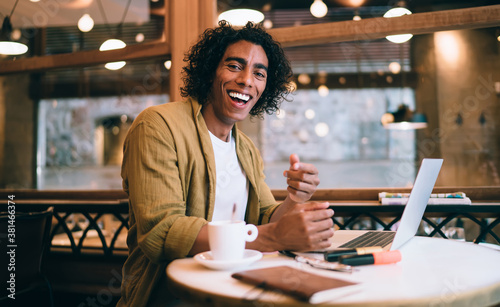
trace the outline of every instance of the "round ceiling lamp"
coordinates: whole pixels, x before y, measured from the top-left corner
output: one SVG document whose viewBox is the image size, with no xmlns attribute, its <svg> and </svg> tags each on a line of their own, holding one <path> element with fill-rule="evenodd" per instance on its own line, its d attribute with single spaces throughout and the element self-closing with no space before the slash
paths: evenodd
<svg viewBox="0 0 500 307">
<path fill-rule="evenodd" d="M 122 40 L 116 39 L 108 39 L 100 46 L 99 50 L 102 51 L 121 49 L 127 46 L 126 45 Z M 104 67 L 110 70 L 118 70 L 125 66 L 126 62 L 124 61 L 119 61 L 115 62 L 106 63 Z"/>
<path fill-rule="evenodd" d="M 28 51 L 28 47 L 24 44 L 17 42 L 12 41 L 11 37 L 12 31 L 12 25 L 9 16 L 5 16 L 0 34 L 0 54 L 7 55 L 20 55 L 25 53 Z"/>
<path fill-rule="evenodd" d="M 108 39 L 100 46 L 99 50 L 102 51 L 112 50 L 119 49 L 126 47 L 126 43 L 119 39 Z"/>
<path fill-rule="evenodd" d="M 25 53 L 28 51 L 28 47 L 25 45 L 21 43 L 9 41 L 0 41 L 0 54 L 7 55 L 20 55 Z"/>
<path fill-rule="evenodd" d="M 383 16 L 383 17 L 388 18 L 398 17 L 406 15 L 411 15 L 412 13 L 411 11 L 403 7 L 396 7 L 387 11 Z M 394 43 L 403 43 L 407 41 L 412 38 L 413 34 L 400 34 L 398 35 L 391 35 L 386 37 L 386 39 Z"/>
<path fill-rule="evenodd" d="M 19 1 L 20 0 L 16 0 L 13 8 L 10 14 L 6 16 L 3 21 L 2 26 L 0 33 L 0 54 L 7 55 L 20 55 L 26 53 L 28 49 L 27 45 L 12 40 L 12 35 L 13 29 L 12 24 L 10 20 L 13 13 Z"/>
<path fill-rule="evenodd" d="M 219 15 L 218 19 L 219 21 L 224 20 L 228 22 L 234 26 L 245 26 L 249 21 L 255 23 L 261 23 L 264 19 L 264 14 L 257 10 L 249 9 L 233 9 L 224 12 Z"/>
<path fill-rule="evenodd" d="M 99 50 L 102 51 L 121 49 L 126 47 L 126 43 L 119 39 L 114 38 L 106 40 L 100 47 Z M 112 70 L 118 70 L 126 65 L 126 61 L 119 61 L 115 62 L 105 63 L 105 68 Z M 124 22 L 132 0 L 128 0 L 121 21 L 118 26 L 118 32 L 116 37 L 121 37 L 122 26 Z M 99 8 L 104 19 L 107 20 L 105 11 L 102 5 L 101 0 L 98 0 Z M 109 28 L 109 25 L 106 21 L 106 23 Z"/>
<path fill-rule="evenodd" d="M 328 9 L 327 5 L 321 0 L 314 0 L 310 7 L 310 11 L 313 16 L 317 18 L 321 18 L 327 15 Z"/>
<path fill-rule="evenodd" d="M 402 7 L 395 7 L 390 9 L 382 16 L 386 18 L 399 17 L 405 15 L 411 15 L 412 13 L 409 9 Z"/>
<path fill-rule="evenodd" d="M 386 39 L 394 43 L 402 43 L 406 42 L 412 38 L 414 36 L 411 34 L 401 34 L 397 35 L 391 35 L 386 37 Z"/>
</svg>

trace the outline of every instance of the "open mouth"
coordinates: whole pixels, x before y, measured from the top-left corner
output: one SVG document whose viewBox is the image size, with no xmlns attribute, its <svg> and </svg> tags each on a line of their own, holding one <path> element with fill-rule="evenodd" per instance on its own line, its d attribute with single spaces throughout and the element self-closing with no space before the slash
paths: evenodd
<svg viewBox="0 0 500 307">
<path fill-rule="evenodd" d="M 232 99 L 234 101 L 239 104 L 245 104 L 249 101 L 251 97 L 249 95 L 236 92 L 232 91 L 228 92 L 228 94 Z"/>
</svg>

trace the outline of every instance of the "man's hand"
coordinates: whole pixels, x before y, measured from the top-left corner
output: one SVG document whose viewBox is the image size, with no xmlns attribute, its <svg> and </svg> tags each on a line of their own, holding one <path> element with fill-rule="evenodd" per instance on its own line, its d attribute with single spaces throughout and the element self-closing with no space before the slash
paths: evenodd
<svg viewBox="0 0 500 307">
<path fill-rule="evenodd" d="M 310 202 L 312 203 L 296 204 L 295 208 L 284 215 L 275 223 L 274 234 L 277 242 L 281 244 L 283 249 L 289 250 L 304 251 L 316 250 L 328 248 L 331 244 L 330 239 L 334 234 L 332 217 L 334 213 L 332 209 L 329 209 L 329 203 Z"/>
<path fill-rule="evenodd" d="M 316 190 L 319 183 L 318 170 L 314 165 L 300 162 L 296 154 L 290 155 L 290 166 L 289 170 L 284 171 L 284 176 L 287 177 L 288 189 L 288 195 L 282 204 L 275 210 L 270 219 L 270 223 L 259 226 L 259 235 L 255 241 L 247 243 L 247 248 L 263 251 L 288 250 L 303 251 L 318 250 L 328 248 L 331 244 L 330 239 L 333 235 L 333 222 L 332 217 L 334 213 L 332 209 L 329 209 L 329 203 L 311 202 L 307 202 Z"/>
<path fill-rule="evenodd" d="M 290 167 L 289 170 L 284 171 L 283 175 L 287 178 L 287 185 L 288 183 L 287 191 L 289 192 L 288 197 L 293 201 L 297 203 L 308 201 L 316 190 L 320 182 L 317 169 L 314 165 L 300 162 L 297 154 L 291 154 L 289 159 L 290 163 Z"/>
<path fill-rule="evenodd" d="M 275 222 L 270 223 L 258 226 L 259 234 L 256 240 L 252 242 L 247 242 L 246 248 L 267 252 L 279 250 L 310 251 L 328 248 L 331 244 L 330 239 L 334 234 L 332 217 L 334 212 L 329 206 L 329 202 L 310 202 L 295 204 Z"/>
</svg>

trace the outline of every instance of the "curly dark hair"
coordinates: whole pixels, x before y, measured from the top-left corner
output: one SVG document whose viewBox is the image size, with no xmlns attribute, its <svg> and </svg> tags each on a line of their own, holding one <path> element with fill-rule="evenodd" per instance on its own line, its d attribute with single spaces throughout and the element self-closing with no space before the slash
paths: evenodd
<svg viewBox="0 0 500 307">
<path fill-rule="evenodd" d="M 206 30 L 201 36 L 199 41 L 189 49 L 183 60 L 188 63 L 183 69 L 183 77 L 184 85 L 181 89 L 181 95 L 185 97 L 190 96 L 197 99 L 201 105 L 207 103 L 217 68 L 228 46 L 239 41 L 244 40 L 260 46 L 264 49 L 269 63 L 266 87 L 259 100 L 251 110 L 249 115 L 262 117 L 263 113 L 271 114 L 278 110 L 282 101 L 287 100 L 287 96 L 292 90 L 289 82 L 293 74 L 289 63 L 280 44 L 273 39 L 261 26 L 248 22 L 243 28 L 235 29 L 225 21 L 220 21 L 218 27 Z"/>
</svg>

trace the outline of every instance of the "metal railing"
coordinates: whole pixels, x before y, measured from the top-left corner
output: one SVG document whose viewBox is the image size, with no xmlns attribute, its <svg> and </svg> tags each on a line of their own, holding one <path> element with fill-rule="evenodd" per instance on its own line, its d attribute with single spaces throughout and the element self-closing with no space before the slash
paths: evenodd
<svg viewBox="0 0 500 307">
<path fill-rule="evenodd" d="M 432 237 L 436 236 L 448 239 L 447 228 L 455 228 L 459 227 L 464 228 L 465 235 L 472 238 L 467 240 L 477 243 L 485 242 L 487 238 L 489 242 L 500 244 L 500 230 L 495 231 L 495 227 L 500 225 L 500 204 L 488 203 L 468 205 L 428 205 L 422 219 L 421 226 L 417 234 Z M 397 205 L 382 206 L 373 204 L 369 205 L 338 205 L 332 204 L 335 211 L 334 224 L 340 229 L 375 229 L 392 230 L 400 220 L 405 206 Z M 474 234 L 471 233 L 473 229 Z"/>
<path fill-rule="evenodd" d="M 91 253 L 97 253 L 107 257 L 118 255 L 127 255 L 126 237 L 129 226 L 128 201 L 122 191 L 96 192 L 54 192 L 32 191 L 26 194 L 22 191 L 0 191 L 0 195 L 8 195 L 15 193 L 16 211 L 42 211 L 50 206 L 54 207 L 54 216 L 51 234 L 51 252 L 62 252 L 77 255 Z M 435 236 L 448 238 L 448 228 L 460 226 L 465 228 L 466 239 L 475 243 L 486 242 L 500 244 L 500 204 L 499 200 L 487 201 L 481 200 L 470 205 L 427 205 L 418 235 Z M 347 200 L 353 192 L 349 190 L 336 191 L 328 190 L 318 192 L 314 200 L 328 200 L 335 211 L 333 221 L 338 229 L 379 229 L 390 230 L 394 228 L 400 220 L 404 209 L 401 205 L 382 205 L 373 200 L 376 190 L 363 190 L 357 194 L 362 200 Z M 3 197 L 0 201 L 0 211 L 5 211 L 7 207 L 7 198 Z M 279 202 L 284 191 L 272 191 Z M 82 224 L 74 220 L 78 217 L 84 220 Z M 492 191 L 487 190 L 489 197 Z"/>
</svg>

